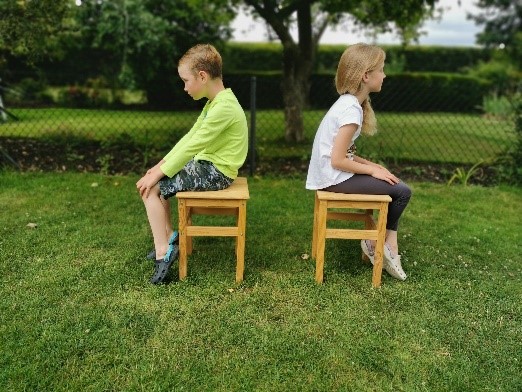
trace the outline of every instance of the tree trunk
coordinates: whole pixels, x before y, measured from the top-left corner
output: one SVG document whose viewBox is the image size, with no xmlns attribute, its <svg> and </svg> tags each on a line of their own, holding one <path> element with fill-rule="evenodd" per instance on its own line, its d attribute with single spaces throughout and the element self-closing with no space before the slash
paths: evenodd
<svg viewBox="0 0 522 392">
<path fill-rule="evenodd" d="M 303 109 L 305 108 L 306 96 L 308 90 L 306 80 L 302 80 L 294 74 L 285 74 L 282 84 L 283 98 L 285 106 L 284 112 L 285 116 L 285 140 L 288 142 L 299 142 L 303 141 L 304 137 Z"/>
<path fill-rule="evenodd" d="M 312 38 L 312 24 L 310 3 L 306 2 L 301 2 L 297 10 L 298 18 L 298 25 L 299 43 L 297 44 L 290 39 L 282 40 L 283 46 L 283 75 L 282 90 L 285 107 L 285 141 L 292 143 L 300 142 L 304 140 L 304 132 L 303 111 L 307 104 L 309 92 L 309 78 L 311 74 L 316 50 L 314 42 Z"/>
</svg>

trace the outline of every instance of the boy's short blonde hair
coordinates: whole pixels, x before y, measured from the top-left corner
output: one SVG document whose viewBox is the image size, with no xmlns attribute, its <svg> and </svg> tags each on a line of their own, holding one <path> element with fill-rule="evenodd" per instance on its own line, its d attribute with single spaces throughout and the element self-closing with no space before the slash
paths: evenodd
<svg viewBox="0 0 522 392">
<path fill-rule="evenodd" d="M 188 50 L 180 59 L 178 65 L 187 64 L 194 73 L 201 71 L 205 72 L 213 79 L 218 78 L 222 78 L 222 60 L 221 56 L 214 46 L 207 44 L 198 44 Z"/>
</svg>

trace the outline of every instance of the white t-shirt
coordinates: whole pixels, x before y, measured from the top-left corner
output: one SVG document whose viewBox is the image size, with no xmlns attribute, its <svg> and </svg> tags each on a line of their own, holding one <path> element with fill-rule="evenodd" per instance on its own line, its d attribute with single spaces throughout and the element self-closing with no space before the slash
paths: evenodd
<svg viewBox="0 0 522 392">
<path fill-rule="evenodd" d="M 322 120 L 316 134 L 313 145 L 306 183 L 306 189 L 314 190 L 321 189 L 340 183 L 352 177 L 354 173 L 339 170 L 334 168 L 331 163 L 331 157 L 334 141 L 340 128 L 345 125 L 357 123 L 358 127 L 352 139 L 352 145 L 361 132 L 361 126 L 363 118 L 363 109 L 355 96 L 348 94 L 344 94 L 333 104 Z"/>
</svg>

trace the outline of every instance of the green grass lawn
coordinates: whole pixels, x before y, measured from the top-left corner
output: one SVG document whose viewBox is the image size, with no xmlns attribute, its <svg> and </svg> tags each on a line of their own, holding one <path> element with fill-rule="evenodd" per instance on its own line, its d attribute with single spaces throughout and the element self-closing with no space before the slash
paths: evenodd
<svg viewBox="0 0 522 392">
<path fill-rule="evenodd" d="M 361 262 L 358 241 L 327 240 L 324 285 L 314 283 L 314 263 L 310 258 L 313 212 L 313 193 L 304 189 L 304 179 L 249 178 L 245 282 L 235 285 L 233 241 L 229 238 L 197 238 L 193 255 L 189 257 L 188 280 L 178 283 L 174 266 L 171 284 L 156 287 L 148 283 L 153 267 L 144 257 L 153 243 L 143 207 L 134 187 L 137 176 L 109 177 L 93 174 L 0 172 L 0 278 L 0 390 L 9 391 L 354 391 L 521 391 L 522 357 L 520 234 L 521 189 L 512 187 L 485 188 L 413 183 L 414 196 L 401 222 L 400 243 L 407 280 L 401 283 L 384 274 L 382 288 L 371 289 L 371 267 Z"/>
<path fill-rule="evenodd" d="M 452 113 L 377 113 L 379 131 L 375 137 L 361 137 L 357 143 L 361 155 L 374 157 L 383 161 L 406 161 L 472 164 L 498 155 L 507 150 L 515 141 L 514 125 L 510 121 L 484 117 L 479 115 Z M 0 136 L 33 137 L 80 137 L 99 140 L 111 140 L 123 135 L 126 141 L 131 140 L 144 146 L 166 149 L 174 145 L 191 127 L 197 116 L 198 112 L 167 112 L 113 111 L 52 108 L 54 109 L 16 109 L 12 110 L 22 121 L 0 124 Z M 263 110 L 256 113 L 256 148 L 260 158 L 308 158 L 315 133 L 325 111 L 321 110 L 312 110 L 304 112 L 305 141 L 296 145 L 289 145 L 284 142 L 284 116 L 282 110 Z"/>
</svg>

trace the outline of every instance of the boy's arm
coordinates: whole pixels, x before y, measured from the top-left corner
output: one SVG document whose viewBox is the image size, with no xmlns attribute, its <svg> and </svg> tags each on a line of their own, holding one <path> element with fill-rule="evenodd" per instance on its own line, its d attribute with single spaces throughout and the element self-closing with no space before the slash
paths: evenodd
<svg viewBox="0 0 522 392">
<path fill-rule="evenodd" d="M 175 156 L 178 151 L 183 149 L 183 147 L 190 139 L 199 127 L 205 115 L 206 107 L 204 108 L 198 117 L 196 121 L 187 134 L 184 135 L 176 144 L 171 150 L 163 159 L 163 161 L 168 161 L 171 157 Z"/>
<path fill-rule="evenodd" d="M 201 122 L 200 126 L 191 134 L 190 138 L 183 138 L 183 143 L 178 143 L 171 152 L 165 158 L 165 163 L 161 164 L 161 169 L 164 174 L 171 177 L 182 169 L 185 164 L 196 155 L 212 144 L 215 139 L 219 137 L 221 133 L 229 127 L 232 121 L 234 121 L 233 110 L 226 104 L 221 105 L 217 104 L 208 111 L 206 116 Z"/>
</svg>

